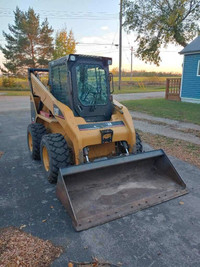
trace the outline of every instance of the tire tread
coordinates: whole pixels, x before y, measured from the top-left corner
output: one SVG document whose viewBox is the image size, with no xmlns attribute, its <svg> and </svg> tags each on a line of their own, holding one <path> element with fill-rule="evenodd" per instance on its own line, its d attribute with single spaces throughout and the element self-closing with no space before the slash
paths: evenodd
<svg viewBox="0 0 200 267">
<path fill-rule="evenodd" d="M 59 168 L 67 167 L 67 166 L 71 164 L 71 158 L 70 151 L 64 138 L 61 134 L 47 134 L 42 137 L 41 145 L 47 144 L 50 153 L 49 157 L 51 157 L 51 170 L 50 170 L 48 175 L 48 179 L 50 183 L 56 183 L 57 181 L 58 174 Z M 42 157 L 42 152 L 41 154 L 41 159 Z"/>
<path fill-rule="evenodd" d="M 136 153 L 142 153 L 143 151 L 143 147 L 141 139 L 139 134 L 136 132 Z"/>
<path fill-rule="evenodd" d="M 32 158 L 36 160 L 40 160 L 40 143 L 42 138 L 46 133 L 46 129 L 43 124 L 38 123 L 28 124 L 27 134 L 27 138 L 30 131 L 32 137 L 33 149 L 31 153 Z"/>
</svg>

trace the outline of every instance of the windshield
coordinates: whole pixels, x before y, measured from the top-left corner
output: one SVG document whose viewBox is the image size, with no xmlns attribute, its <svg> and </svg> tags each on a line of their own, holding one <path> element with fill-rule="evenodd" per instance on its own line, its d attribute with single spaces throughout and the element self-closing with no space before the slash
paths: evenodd
<svg viewBox="0 0 200 267">
<path fill-rule="evenodd" d="M 100 105 L 104 105 L 107 103 L 108 93 L 107 86 L 106 73 L 105 71 L 100 65 L 96 64 L 92 64 L 88 65 L 84 64 L 80 64 L 76 66 L 77 87 L 78 89 L 78 98 L 81 103 L 85 106 Z"/>
</svg>

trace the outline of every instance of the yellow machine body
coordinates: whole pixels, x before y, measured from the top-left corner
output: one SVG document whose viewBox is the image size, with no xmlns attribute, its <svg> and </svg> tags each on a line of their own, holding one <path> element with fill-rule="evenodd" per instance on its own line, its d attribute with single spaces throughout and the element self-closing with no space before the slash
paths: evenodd
<svg viewBox="0 0 200 267">
<path fill-rule="evenodd" d="M 123 140 L 129 144 L 129 152 L 134 151 L 135 147 L 134 146 L 136 142 L 135 135 L 135 131 L 132 118 L 127 108 L 118 102 L 114 100 L 113 101 L 114 110 L 110 122 L 123 121 L 124 125 L 117 127 L 113 127 L 113 142 L 108 144 L 101 144 L 101 135 L 99 129 L 86 130 L 80 131 L 77 125 L 83 125 L 92 124 L 86 122 L 84 118 L 74 116 L 73 111 L 69 107 L 57 100 L 38 78 L 31 72 L 31 77 L 33 90 L 33 94 L 31 94 L 31 102 L 33 103 L 36 115 L 36 117 L 32 119 L 36 122 L 44 124 L 48 132 L 53 133 L 59 133 L 63 135 L 74 154 L 74 163 L 77 165 L 84 162 L 83 153 L 83 148 L 89 146 L 89 158 L 93 159 L 108 156 L 115 156 L 115 142 Z M 37 111 L 40 100 L 44 105 L 42 111 L 38 115 Z M 59 116 L 59 114 L 54 114 L 55 106 L 59 108 L 64 117 Z M 51 113 L 54 116 L 50 116 Z"/>
<path fill-rule="evenodd" d="M 138 151 L 138 142 L 132 118 L 126 107 L 112 99 L 109 80 L 108 66 L 111 60 L 110 58 L 91 57 L 79 55 L 70 55 L 55 62 L 50 63 L 49 68 L 45 70 L 52 81 L 53 77 L 52 70 L 56 65 L 66 68 L 66 75 L 63 76 L 62 67 L 57 74 L 61 81 L 57 84 L 58 88 L 63 82 L 63 77 L 67 79 L 68 86 L 61 91 L 53 92 L 53 82 L 51 81 L 50 86 L 44 86 L 37 74 L 45 69 L 29 69 L 29 79 L 31 90 L 31 123 L 28 128 L 27 135 L 28 146 L 33 159 L 42 159 L 45 171 L 50 182 L 57 182 L 56 192 L 58 197 L 71 216 L 75 229 L 79 231 L 107 222 L 134 212 L 160 203 L 187 193 L 185 184 L 162 149 L 148 152 Z M 98 74 L 97 86 L 89 87 L 84 95 L 80 95 L 77 88 L 82 88 L 83 82 L 87 77 L 86 88 L 93 78 L 87 78 L 93 70 L 95 80 Z M 104 80 L 106 85 L 104 89 L 107 93 L 102 98 L 105 104 L 101 106 L 97 104 L 97 98 L 103 88 L 99 84 Z M 68 159 L 67 165 L 55 165 L 60 162 L 56 157 L 54 152 L 59 144 L 58 158 Z M 89 94 L 93 101 L 87 106 L 86 98 Z M 67 94 L 70 100 L 68 105 L 63 100 Z M 52 167 L 58 172 L 50 175 Z M 54 138 L 60 142 L 54 144 Z M 83 103 L 79 102 L 82 96 Z M 80 60 L 80 65 L 75 62 Z M 89 69 L 86 74 L 85 68 Z M 96 89 L 96 93 L 91 91 Z"/>
</svg>

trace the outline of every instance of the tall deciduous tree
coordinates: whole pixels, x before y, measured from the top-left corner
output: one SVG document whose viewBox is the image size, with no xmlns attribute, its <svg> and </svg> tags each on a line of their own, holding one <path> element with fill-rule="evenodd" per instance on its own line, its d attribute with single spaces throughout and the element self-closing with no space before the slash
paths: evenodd
<svg viewBox="0 0 200 267">
<path fill-rule="evenodd" d="M 17 7 L 14 13 L 15 17 L 14 24 L 8 26 L 10 33 L 2 32 L 5 38 L 7 43 L 4 47 L 0 47 L 6 59 L 6 63 L 4 63 L 6 70 L 3 70 L 9 73 L 16 74 L 25 74 L 27 67 L 43 67 L 47 66 L 48 62 L 52 57 L 53 49 L 53 38 L 51 37 L 53 30 L 49 25 L 46 18 L 40 25 L 39 15 L 36 14 L 32 8 L 29 8 L 27 12 L 23 12 Z"/>
<path fill-rule="evenodd" d="M 64 56 L 68 54 L 72 54 L 76 52 L 76 42 L 74 38 L 74 36 L 72 30 L 70 30 L 69 34 L 68 34 L 66 29 L 65 29 L 58 32 L 57 31 L 55 42 L 55 46 L 53 55 L 54 59 L 56 59 Z"/>
<path fill-rule="evenodd" d="M 147 62 L 152 62 L 158 65 L 161 60 L 160 55 L 160 49 L 162 45 L 165 47 L 170 43 L 178 44 L 184 47 L 199 33 L 200 5 L 200 1 L 194 0 L 131 0 L 124 0 L 123 5 L 123 11 L 124 21 L 123 25 L 128 32 L 133 30 L 137 35 L 136 41 L 137 40 L 139 44 L 136 55 L 141 59 Z"/>
</svg>

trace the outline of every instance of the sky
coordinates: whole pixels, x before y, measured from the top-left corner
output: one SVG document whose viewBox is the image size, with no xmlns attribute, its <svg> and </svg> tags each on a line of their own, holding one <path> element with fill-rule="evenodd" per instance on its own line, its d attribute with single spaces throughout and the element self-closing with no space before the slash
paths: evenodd
<svg viewBox="0 0 200 267">
<path fill-rule="evenodd" d="M 35 12 L 39 14 L 41 21 L 47 17 L 50 25 L 52 26 L 55 32 L 64 28 L 68 30 L 72 29 L 75 39 L 78 43 L 76 47 L 76 52 L 82 54 L 98 55 L 101 56 L 112 57 L 113 61 L 113 67 L 118 67 L 119 61 L 119 50 L 117 46 L 119 43 L 119 0 L 8 0 L 0 0 L 0 44 L 5 46 L 5 40 L 1 31 L 9 32 L 8 28 L 8 24 L 13 24 L 14 20 L 13 10 L 15 10 L 17 5 L 22 11 L 27 11 L 29 7 L 34 8 Z M 161 57 L 162 61 L 159 67 L 153 64 L 147 64 L 133 55 L 133 70 L 137 70 L 173 72 L 177 72 L 181 73 L 183 57 L 177 53 L 182 50 L 182 47 L 173 45 L 172 44 L 165 48 L 161 49 Z M 137 44 L 135 41 L 136 34 L 132 33 L 128 34 L 123 31 L 122 40 L 123 40 L 122 55 L 122 68 L 130 71 L 131 53 L 130 48 L 137 49 Z M 0 64 L 5 61 L 1 52 L 0 53 Z"/>
</svg>

